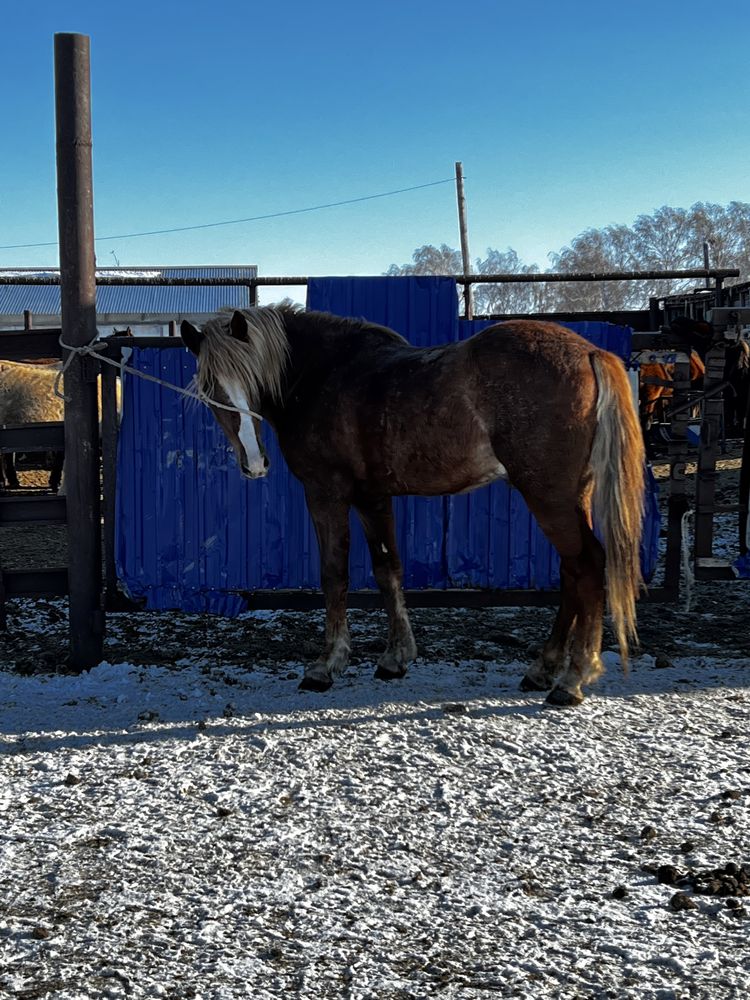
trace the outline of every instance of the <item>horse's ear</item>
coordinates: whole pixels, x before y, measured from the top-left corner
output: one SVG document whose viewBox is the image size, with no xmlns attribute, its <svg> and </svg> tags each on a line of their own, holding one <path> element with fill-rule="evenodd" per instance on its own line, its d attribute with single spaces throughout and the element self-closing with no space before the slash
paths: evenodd
<svg viewBox="0 0 750 1000">
<path fill-rule="evenodd" d="M 248 326 L 246 317 L 239 311 L 235 311 L 232 316 L 230 323 L 230 331 L 232 336 L 236 339 L 246 341 L 248 340 Z"/>
<path fill-rule="evenodd" d="M 183 320 L 180 327 L 181 337 L 185 345 L 196 357 L 200 351 L 201 344 L 204 338 L 204 334 L 198 329 L 186 320 Z"/>
</svg>

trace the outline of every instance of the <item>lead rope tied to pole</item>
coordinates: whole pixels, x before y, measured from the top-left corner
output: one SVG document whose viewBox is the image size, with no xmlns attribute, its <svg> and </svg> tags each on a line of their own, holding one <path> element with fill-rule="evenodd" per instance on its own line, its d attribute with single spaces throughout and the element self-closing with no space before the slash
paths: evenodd
<svg viewBox="0 0 750 1000">
<path fill-rule="evenodd" d="M 148 381 L 164 386 L 187 398 L 228 411 L 250 416 L 262 421 L 263 417 L 255 411 L 222 403 L 208 396 L 199 390 L 195 391 L 183 388 L 167 381 L 139 370 L 126 364 L 104 356 L 101 352 L 106 349 L 106 345 L 98 341 L 98 337 L 88 344 L 74 347 L 64 342 L 62 336 L 58 338 L 60 346 L 69 352 L 62 365 L 56 377 L 54 385 L 54 394 L 68 403 L 69 399 L 60 389 L 60 384 L 65 372 L 71 363 L 74 356 L 94 356 L 99 361 Z"/>
</svg>

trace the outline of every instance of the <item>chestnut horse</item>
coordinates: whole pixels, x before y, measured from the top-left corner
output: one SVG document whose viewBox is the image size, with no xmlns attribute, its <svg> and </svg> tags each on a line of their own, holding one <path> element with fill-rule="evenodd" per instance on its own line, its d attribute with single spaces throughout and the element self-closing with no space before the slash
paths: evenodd
<svg viewBox="0 0 750 1000">
<path fill-rule="evenodd" d="M 548 702 L 562 707 L 582 702 L 582 688 L 602 674 L 601 643 L 606 590 L 623 665 L 627 663 L 628 643 L 636 640 L 635 603 L 641 585 L 639 547 L 643 507 L 644 453 L 640 427 L 625 369 L 620 359 L 556 324 L 532 321 L 509 321 L 489 327 L 464 342 L 416 349 L 390 329 L 367 322 L 287 308 L 260 307 L 246 311 L 225 311 L 199 329 L 184 321 L 181 325 L 182 340 L 197 358 L 197 386 L 233 446 L 241 473 L 250 479 L 265 475 L 269 466 L 258 429 L 261 416 L 273 427 L 290 470 L 302 483 L 319 542 L 326 621 L 325 649 L 306 670 L 301 688 L 325 691 L 349 661 L 350 637 L 346 619 L 350 506 L 361 518 L 389 622 L 388 646 L 378 661 L 377 678 L 401 678 L 417 652 L 404 600 L 391 497 L 406 494 L 434 495 L 462 493 L 505 477 L 518 489 L 561 559 L 561 602 L 551 633 L 522 682 L 522 690 L 549 690 Z M 592 512 L 604 546 L 592 531 Z"/>
</svg>

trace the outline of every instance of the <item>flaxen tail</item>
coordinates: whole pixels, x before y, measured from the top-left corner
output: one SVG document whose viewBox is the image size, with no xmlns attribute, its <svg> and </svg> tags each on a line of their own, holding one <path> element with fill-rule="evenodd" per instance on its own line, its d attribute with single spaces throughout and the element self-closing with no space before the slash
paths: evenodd
<svg viewBox="0 0 750 1000">
<path fill-rule="evenodd" d="M 644 447 L 642 433 L 627 374 L 619 358 L 604 351 L 592 354 L 592 363 L 598 384 L 597 423 L 591 454 L 591 466 L 594 480 L 593 511 L 594 520 L 603 540 L 606 556 L 606 576 L 608 605 L 619 646 L 623 666 L 627 668 L 629 643 L 638 644 L 635 603 L 643 584 L 641 575 L 639 550 L 644 506 Z"/>
</svg>

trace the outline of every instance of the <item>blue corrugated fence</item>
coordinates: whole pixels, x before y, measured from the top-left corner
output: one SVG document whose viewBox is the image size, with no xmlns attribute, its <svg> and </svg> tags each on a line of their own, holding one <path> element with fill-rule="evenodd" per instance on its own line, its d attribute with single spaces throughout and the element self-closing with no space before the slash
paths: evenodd
<svg viewBox="0 0 750 1000">
<path fill-rule="evenodd" d="M 289 472 L 270 429 L 263 427 L 272 470 L 266 479 L 250 482 L 239 477 L 230 447 L 207 408 L 189 404 L 168 389 L 134 377 L 126 379 L 118 461 L 117 560 L 119 577 L 133 596 L 144 597 L 148 607 L 237 614 L 245 604 L 233 591 L 318 588 L 319 564 L 316 538 L 306 508 L 302 487 Z M 529 513 L 520 495 L 501 481 L 462 497 L 405 497 L 394 500 L 406 588 L 553 588 L 559 585 L 558 558 Z M 366 319 L 389 326 L 422 347 L 470 336 L 480 325 L 459 321 L 456 285 L 449 278 L 373 278 L 312 279 L 308 288 L 308 307 Z M 186 351 L 133 348 L 132 365 L 183 387 L 194 374 L 194 359 Z M 364 533 L 353 515 L 350 584 L 354 590 L 375 588 Z M 624 356 L 629 354 L 629 329 L 586 323 L 583 336 Z M 659 526 L 653 479 L 642 547 L 644 572 L 650 577 L 655 564 Z"/>
</svg>

